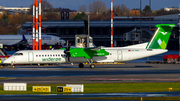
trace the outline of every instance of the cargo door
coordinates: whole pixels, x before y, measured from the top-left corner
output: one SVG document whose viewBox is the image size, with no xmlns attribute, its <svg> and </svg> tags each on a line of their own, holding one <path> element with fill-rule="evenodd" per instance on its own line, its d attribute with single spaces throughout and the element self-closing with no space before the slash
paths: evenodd
<svg viewBox="0 0 180 101">
<path fill-rule="evenodd" d="M 34 56 L 33 52 L 28 52 L 28 62 L 33 62 L 34 60 Z"/>
<path fill-rule="evenodd" d="M 117 53 L 117 60 L 122 60 L 122 55 L 123 57 L 122 50 L 118 50 Z"/>
</svg>

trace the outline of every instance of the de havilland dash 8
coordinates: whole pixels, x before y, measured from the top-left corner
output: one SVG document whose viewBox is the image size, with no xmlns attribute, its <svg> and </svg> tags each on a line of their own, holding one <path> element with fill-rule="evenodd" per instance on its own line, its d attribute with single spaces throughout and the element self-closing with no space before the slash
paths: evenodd
<svg viewBox="0 0 180 101">
<path fill-rule="evenodd" d="M 145 43 L 139 44 L 123 47 L 101 47 L 81 48 L 72 48 L 67 45 L 67 47 L 63 49 L 64 48 L 57 50 L 26 50 L 18 51 L 13 55 L 4 61 L 4 64 L 9 64 L 13 63 L 18 64 L 35 64 L 54 63 L 79 63 L 79 67 L 82 68 L 84 67 L 83 63 L 87 62 L 90 64 L 90 68 L 94 68 L 96 66 L 92 63 L 115 62 L 124 62 L 138 59 L 155 55 L 164 53 L 168 51 L 166 48 L 171 32 L 175 24 L 160 24 L 156 25 L 157 29 L 152 38 L 149 42 Z"/>
</svg>

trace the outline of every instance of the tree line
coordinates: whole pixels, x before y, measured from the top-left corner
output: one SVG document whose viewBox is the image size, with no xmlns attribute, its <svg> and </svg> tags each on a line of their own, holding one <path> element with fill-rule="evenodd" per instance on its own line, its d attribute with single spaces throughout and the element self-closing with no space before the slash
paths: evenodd
<svg viewBox="0 0 180 101">
<path fill-rule="evenodd" d="M 87 20 L 87 15 L 90 15 L 90 20 L 110 20 L 110 16 L 111 14 L 110 9 L 107 8 L 104 2 L 100 1 L 95 1 L 87 6 L 88 5 L 82 5 L 80 6 L 78 11 L 67 8 L 63 8 L 59 7 L 60 8 L 55 8 L 46 0 L 42 0 L 42 21 L 60 21 L 61 19 L 61 12 L 69 12 L 69 20 Z M 33 7 L 33 5 L 30 5 L 31 10 L 27 13 L 23 12 L 23 10 L 20 14 L 16 14 L 12 15 L 9 11 L 4 11 L 2 15 L 0 15 L 0 34 L 17 34 L 17 30 L 19 30 L 24 23 L 28 21 L 32 21 Z M 141 12 L 140 11 L 139 9 L 134 9 L 130 10 L 126 5 L 122 4 L 118 4 L 113 7 L 114 16 L 140 16 L 140 12 L 142 15 L 143 16 L 149 16 L 151 13 L 151 16 L 157 16 L 171 14 L 178 14 L 179 11 L 178 10 L 170 11 L 166 11 L 163 9 L 152 11 L 150 7 L 147 4 Z"/>
</svg>

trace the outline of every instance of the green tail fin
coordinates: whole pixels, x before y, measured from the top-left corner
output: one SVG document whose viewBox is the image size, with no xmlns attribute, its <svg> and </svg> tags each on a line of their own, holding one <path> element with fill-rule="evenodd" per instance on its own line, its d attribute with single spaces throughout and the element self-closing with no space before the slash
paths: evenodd
<svg viewBox="0 0 180 101">
<path fill-rule="evenodd" d="M 166 47 L 168 43 L 171 32 L 173 28 L 174 26 L 175 28 L 175 24 L 159 24 L 155 26 L 158 28 L 155 33 L 151 40 L 146 47 L 146 49 L 166 49 Z"/>
</svg>

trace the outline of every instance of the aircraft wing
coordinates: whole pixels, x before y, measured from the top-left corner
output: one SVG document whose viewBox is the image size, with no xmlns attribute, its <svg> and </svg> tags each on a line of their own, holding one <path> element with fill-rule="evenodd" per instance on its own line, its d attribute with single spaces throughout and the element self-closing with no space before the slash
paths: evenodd
<svg viewBox="0 0 180 101">
<path fill-rule="evenodd" d="M 86 59 L 91 59 L 95 56 L 105 56 L 110 54 L 106 51 L 104 50 L 106 49 L 101 49 L 100 47 L 96 47 L 94 48 L 73 48 L 75 49 L 71 48 L 70 51 L 70 56 L 73 57 L 84 57 Z"/>
</svg>

